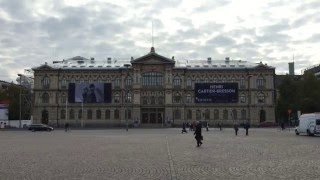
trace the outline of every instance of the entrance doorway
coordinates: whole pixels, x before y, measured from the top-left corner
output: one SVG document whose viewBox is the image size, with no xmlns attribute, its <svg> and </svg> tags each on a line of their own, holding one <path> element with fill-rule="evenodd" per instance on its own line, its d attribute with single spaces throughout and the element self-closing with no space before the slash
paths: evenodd
<svg viewBox="0 0 320 180">
<path fill-rule="evenodd" d="M 49 115 L 47 110 L 43 110 L 42 113 L 41 123 L 44 124 L 48 124 L 48 119 Z"/>
<path fill-rule="evenodd" d="M 160 124 L 164 123 L 163 120 L 164 122 L 163 116 L 164 118 L 164 108 L 142 108 L 141 113 L 142 120 L 142 124 Z"/>
</svg>

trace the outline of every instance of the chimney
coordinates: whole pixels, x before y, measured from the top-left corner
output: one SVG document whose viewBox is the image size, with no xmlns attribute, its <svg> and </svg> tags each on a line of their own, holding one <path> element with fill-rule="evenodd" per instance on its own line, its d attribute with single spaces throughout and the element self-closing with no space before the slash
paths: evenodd
<svg viewBox="0 0 320 180">
<path fill-rule="evenodd" d="M 211 57 L 208 57 L 207 60 L 208 63 L 210 64 L 212 61 Z"/>
<path fill-rule="evenodd" d="M 91 57 L 90 60 L 93 61 L 94 61 L 94 57 Z"/>
</svg>

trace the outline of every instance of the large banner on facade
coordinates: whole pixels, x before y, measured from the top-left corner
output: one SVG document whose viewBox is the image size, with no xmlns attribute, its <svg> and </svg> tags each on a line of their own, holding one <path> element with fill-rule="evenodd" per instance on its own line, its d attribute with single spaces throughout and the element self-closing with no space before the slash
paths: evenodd
<svg viewBox="0 0 320 180">
<path fill-rule="evenodd" d="M 195 103 L 237 103 L 238 101 L 238 84 L 236 83 L 195 83 Z"/>
<path fill-rule="evenodd" d="M 79 84 L 71 83 L 69 84 L 68 95 L 68 101 L 71 103 L 111 103 L 111 83 L 83 83 Z"/>
</svg>

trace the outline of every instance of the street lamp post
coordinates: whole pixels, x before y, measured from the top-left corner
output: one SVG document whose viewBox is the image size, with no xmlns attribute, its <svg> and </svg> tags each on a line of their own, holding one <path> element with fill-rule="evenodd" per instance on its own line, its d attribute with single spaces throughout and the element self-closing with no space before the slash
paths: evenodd
<svg viewBox="0 0 320 180">
<path fill-rule="evenodd" d="M 129 88 L 127 82 L 126 80 L 125 82 L 125 101 L 126 111 L 125 115 L 126 123 L 126 131 L 128 131 L 128 116 L 129 104 L 128 100 L 129 102 L 128 95 L 129 95 L 128 88 Z M 127 75 L 126 78 L 127 81 L 127 78 L 129 78 L 129 73 L 128 69 L 130 66 L 130 64 L 124 64 L 124 65 L 126 68 Z"/>
<path fill-rule="evenodd" d="M 251 89 L 250 84 L 250 80 L 252 76 L 253 75 L 248 75 L 248 120 L 251 124 L 250 120 L 251 122 L 251 114 L 250 110 L 251 102 L 251 94 L 250 87 Z"/>
<path fill-rule="evenodd" d="M 21 84 L 21 80 L 22 74 L 18 74 L 19 78 L 20 76 L 19 82 L 20 86 L 19 90 L 20 88 L 19 93 L 19 128 L 21 128 L 21 124 L 22 112 L 21 107 L 22 109 L 22 103 L 21 105 L 22 101 L 21 103 L 22 99 L 21 101 L 22 92 L 21 87 L 22 89 Z"/>
</svg>

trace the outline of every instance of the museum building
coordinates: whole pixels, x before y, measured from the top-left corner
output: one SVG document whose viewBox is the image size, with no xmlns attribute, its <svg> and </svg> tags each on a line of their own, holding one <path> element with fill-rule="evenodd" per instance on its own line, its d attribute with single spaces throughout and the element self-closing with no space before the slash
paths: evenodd
<svg viewBox="0 0 320 180">
<path fill-rule="evenodd" d="M 262 63 L 252 63 L 242 60 L 233 60 L 227 57 L 223 60 L 216 60 L 209 58 L 202 60 L 177 60 L 158 55 L 153 47 L 149 53 L 141 57 L 122 60 L 109 58 L 99 61 L 92 58 L 88 59 L 80 56 L 44 64 L 34 68 L 34 100 L 33 117 L 35 123 L 43 123 L 55 126 L 62 126 L 67 122 L 73 126 L 90 127 L 98 127 L 121 126 L 138 124 L 155 126 L 180 125 L 184 122 L 191 122 L 197 120 L 206 121 L 211 125 L 221 124 L 230 125 L 236 122 L 241 123 L 248 121 L 254 125 L 275 122 L 275 89 L 274 85 L 275 73 L 275 68 Z"/>
</svg>

